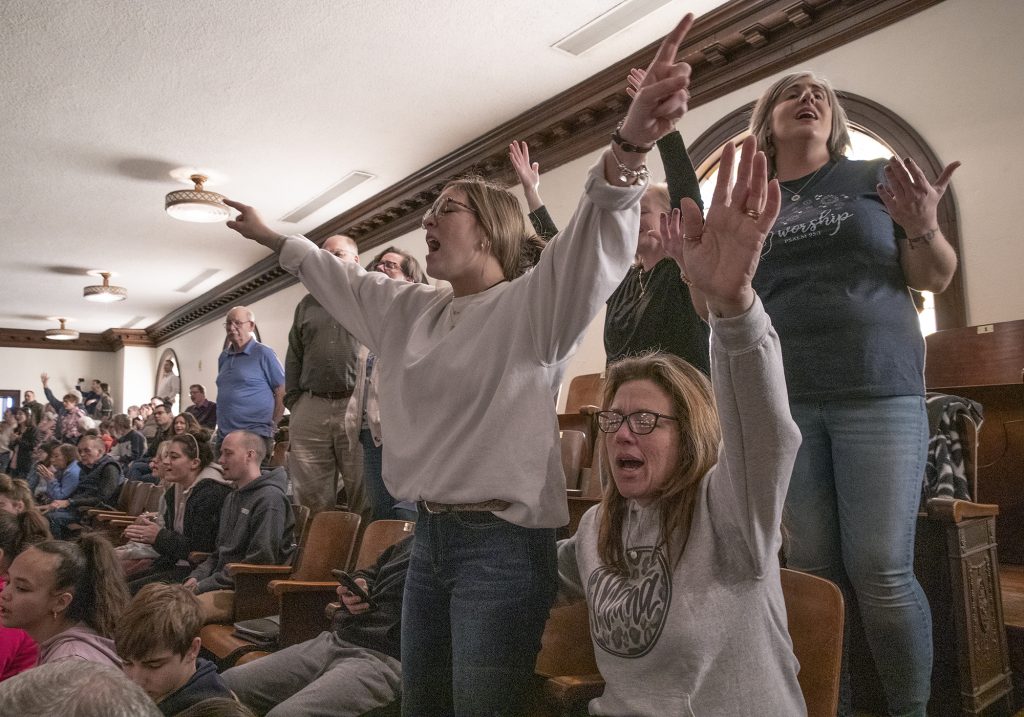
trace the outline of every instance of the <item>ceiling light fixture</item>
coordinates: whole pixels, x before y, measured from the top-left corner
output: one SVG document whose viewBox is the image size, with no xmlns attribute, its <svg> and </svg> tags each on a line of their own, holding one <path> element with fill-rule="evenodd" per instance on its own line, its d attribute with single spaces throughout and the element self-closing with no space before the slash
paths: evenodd
<svg viewBox="0 0 1024 717">
<path fill-rule="evenodd" d="M 201 174 L 191 174 L 190 179 L 195 185 L 194 189 L 172 191 L 165 196 L 165 211 L 172 217 L 180 220 L 194 222 L 214 222 L 227 220 L 230 215 L 230 210 L 223 202 L 224 197 L 217 193 L 204 190 L 203 185 L 208 179 L 207 175 Z"/>
<path fill-rule="evenodd" d="M 127 296 L 127 291 L 125 287 L 110 285 L 109 280 L 113 272 L 98 271 L 93 274 L 103 278 L 102 285 L 90 285 L 83 288 L 83 298 L 94 302 L 105 303 L 109 303 L 126 300 Z"/>
<path fill-rule="evenodd" d="M 67 329 L 65 326 L 67 319 L 63 318 L 56 318 L 60 326 L 55 329 L 51 328 L 46 330 L 44 335 L 45 339 L 57 341 L 71 341 L 79 338 L 79 332 L 71 329 Z"/>
</svg>

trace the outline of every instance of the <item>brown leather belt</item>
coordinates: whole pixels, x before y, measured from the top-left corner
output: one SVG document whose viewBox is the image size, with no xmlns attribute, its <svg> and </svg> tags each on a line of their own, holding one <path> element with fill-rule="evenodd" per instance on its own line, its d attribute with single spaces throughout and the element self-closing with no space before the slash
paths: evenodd
<svg viewBox="0 0 1024 717">
<path fill-rule="evenodd" d="M 417 501 L 417 506 L 419 510 L 432 514 L 448 513 L 453 512 L 496 512 L 505 510 L 510 507 L 511 503 L 507 501 L 498 499 L 492 499 L 485 501 L 476 503 L 456 504 L 447 504 L 423 500 Z"/>
<path fill-rule="evenodd" d="M 353 392 L 316 392 L 310 391 L 309 393 L 315 397 L 331 400 L 350 399 Z"/>
</svg>

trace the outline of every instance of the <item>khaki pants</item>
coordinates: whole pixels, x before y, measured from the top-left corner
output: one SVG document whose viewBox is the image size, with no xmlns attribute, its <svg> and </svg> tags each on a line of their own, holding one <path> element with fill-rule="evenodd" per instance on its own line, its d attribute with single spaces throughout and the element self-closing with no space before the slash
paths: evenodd
<svg viewBox="0 0 1024 717">
<path fill-rule="evenodd" d="M 234 590 L 215 590 L 202 593 L 196 596 L 200 604 L 204 624 L 232 622 L 234 615 Z"/>
<path fill-rule="evenodd" d="M 343 419 L 350 399 L 325 399 L 306 393 L 299 398 L 292 409 L 289 427 L 289 448 L 287 466 L 295 502 L 310 508 L 311 514 L 333 508 L 337 500 L 337 478 L 340 473 L 344 486 L 349 510 L 366 515 L 362 477 L 362 447 L 358 444 L 350 452 Z"/>
</svg>

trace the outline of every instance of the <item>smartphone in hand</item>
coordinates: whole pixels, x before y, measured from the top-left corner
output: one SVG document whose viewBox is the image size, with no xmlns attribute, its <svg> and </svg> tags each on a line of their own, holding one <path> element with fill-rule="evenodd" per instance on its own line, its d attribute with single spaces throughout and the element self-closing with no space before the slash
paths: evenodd
<svg viewBox="0 0 1024 717">
<path fill-rule="evenodd" d="M 351 592 L 359 597 L 372 608 L 376 606 L 365 589 L 356 582 L 347 572 L 333 568 L 331 572 L 338 580 L 340 584 L 347 588 Z"/>
</svg>

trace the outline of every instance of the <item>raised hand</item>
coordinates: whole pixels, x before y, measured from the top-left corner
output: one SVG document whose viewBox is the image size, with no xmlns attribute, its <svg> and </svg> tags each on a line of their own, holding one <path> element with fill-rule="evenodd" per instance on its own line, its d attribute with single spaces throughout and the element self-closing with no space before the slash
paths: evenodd
<svg viewBox="0 0 1024 717">
<path fill-rule="evenodd" d="M 523 187 L 525 196 L 531 211 L 536 211 L 543 203 L 540 198 L 539 192 L 540 178 L 539 163 L 530 161 L 529 148 L 526 142 L 513 141 L 509 146 L 509 153 L 510 161 Z"/>
<path fill-rule="evenodd" d="M 283 240 L 282 236 L 268 227 L 257 210 L 250 206 L 227 199 L 223 199 L 226 205 L 240 212 L 234 219 L 227 222 L 227 227 L 234 230 L 243 236 L 277 252 Z"/>
<path fill-rule="evenodd" d="M 764 238 L 774 223 L 780 209 L 780 190 L 777 180 L 767 181 L 767 161 L 764 153 L 756 150 L 755 140 L 752 136 L 743 141 L 735 185 L 729 187 L 736 151 L 731 142 L 724 148 L 713 198 L 706 220 L 702 220 L 700 209 L 691 198 L 685 198 L 681 205 L 682 211 L 674 209 L 670 215 L 662 215 L 662 239 L 665 250 L 678 264 L 687 282 L 705 296 L 709 310 L 720 316 L 733 316 L 745 312 L 753 301 L 752 279 L 756 271 Z"/>
<path fill-rule="evenodd" d="M 49 377 L 47 373 L 44 372 L 40 374 L 41 381 L 44 387 L 48 384 Z"/>
<path fill-rule="evenodd" d="M 693 24 L 693 15 L 689 12 L 663 40 L 652 62 L 636 85 L 636 91 L 620 132 L 621 136 L 629 143 L 642 146 L 650 146 L 671 130 L 686 111 L 691 70 L 689 64 L 676 61 L 680 46 Z"/>
<path fill-rule="evenodd" d="M 930 183 L 921 168 L 911 158 L 901 161 L 894 156 L 885 167 L 886 184 L 878 184 L 878 192 L 892 219 L 904 229 L 909 237 L 921 236 L 938 227 L 937 216 L 937 206 L 948 187 L 953 172 L 960 166 L 960 162 L 954 162 L 946 166 L 934 184 Z"/>
</svg>

